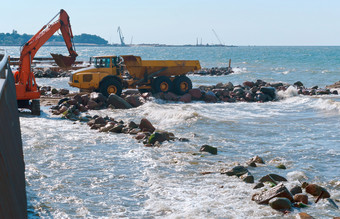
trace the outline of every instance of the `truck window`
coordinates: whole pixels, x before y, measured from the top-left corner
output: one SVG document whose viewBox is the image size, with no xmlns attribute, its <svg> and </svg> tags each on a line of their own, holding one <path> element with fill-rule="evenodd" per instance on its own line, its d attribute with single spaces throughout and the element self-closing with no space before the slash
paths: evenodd
<svg viewBox="0 0 340 219">
<path fill-rule="evenodd" d="M 109 68 L 110 66 L 110 58 L 96 58 L 94 62 L 96 68 Z"/>
</svg>

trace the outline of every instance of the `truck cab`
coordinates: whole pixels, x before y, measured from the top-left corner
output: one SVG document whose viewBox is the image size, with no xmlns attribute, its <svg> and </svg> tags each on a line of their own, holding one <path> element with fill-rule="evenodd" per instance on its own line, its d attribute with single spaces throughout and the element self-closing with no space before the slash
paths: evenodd
<svg viewBox="0 0 340 219">
<path fill-rule="evenodd" d="M 91 91 L 96 90 L 102 93 L 107 96 L 111 93 L 115 93 L 119 96 L 122 90 L 122 75 L 124 68 L 121 57 L 117 56 L 96 56 L 91 59 L 91 66 L 87 68 L 80 69 L 73 72 L 70 78 L 69 83 L 70 86 L 77 87 L 83 90 Z"/>
</svg>

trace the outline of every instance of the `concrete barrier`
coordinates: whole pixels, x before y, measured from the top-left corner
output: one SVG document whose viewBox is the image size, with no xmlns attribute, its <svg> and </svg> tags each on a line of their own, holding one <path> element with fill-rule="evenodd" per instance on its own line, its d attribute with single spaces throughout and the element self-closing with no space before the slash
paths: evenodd
<svg viewBox="0 0 340 219">
<path fill-rule="evenodd" d="M 14 78 L 8 63 L 8 58 L 6 52 L 0 50 L 0 70 L 0 218 L 27 218 L 27 206 L 25 182 L 25 168 L 23 156 L 22 142 L 16 96 Z"/>
</svg>

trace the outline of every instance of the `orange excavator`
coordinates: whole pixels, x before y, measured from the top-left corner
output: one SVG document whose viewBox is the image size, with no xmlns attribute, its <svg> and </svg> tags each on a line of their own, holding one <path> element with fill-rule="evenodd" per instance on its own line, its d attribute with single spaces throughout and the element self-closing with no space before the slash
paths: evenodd
<svg viewBox="0 0 340 219">
<path fill-rule="evenodd" d="M 62 35 L 65 42 L 70 55 L 69 56 L 65 56 L 58 54 L 51 54 L 57 64 L 61 67 L 68 67 L 72 65 L 78 55 L 75 50 L 73 40 L 73 36 L 72 32 L 69 17 L 65 10 L 60 10 L 60 12 L 47 24 L 42 27 L 28 42 L 24 44 L 21 50 L 19 65 L 19 70 L 14 72 L 17 99 L 19 108 L 26 108 L 30 109 L 33 115 L 40 115 L 40 93 L 37 85 L 35 79 L 31 66 L 34 57 L 38 51 L 48 40 L 56 31 L 61 30 Z M 58 15 L 60 16 L 55 22 L 51 23 Z"/>
</svg>

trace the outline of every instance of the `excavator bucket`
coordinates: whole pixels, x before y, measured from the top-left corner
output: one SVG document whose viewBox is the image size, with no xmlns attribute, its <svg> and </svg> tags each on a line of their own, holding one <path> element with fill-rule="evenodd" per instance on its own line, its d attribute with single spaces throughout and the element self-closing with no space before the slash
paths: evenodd
<svg viewBox="0 0 340 219">
<path fill-rule="evenodd" d="M 51 53 L 51 55 L 55 61 L 55 62 L 59 67 L 63 68 L 67 68 L 71 66 L 75 62 L 76 58 L 77 57 L 71 56 L 64 56 L 60 54 L 55 54 Z"/>
</svg>

